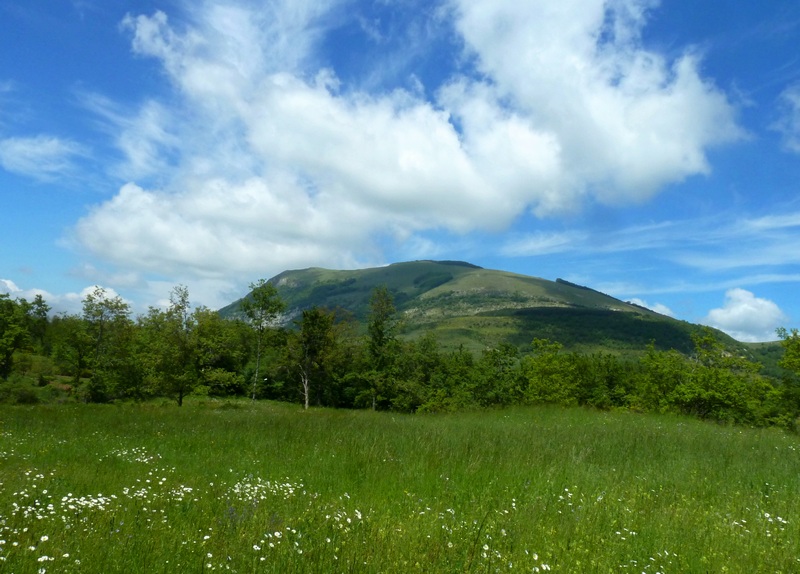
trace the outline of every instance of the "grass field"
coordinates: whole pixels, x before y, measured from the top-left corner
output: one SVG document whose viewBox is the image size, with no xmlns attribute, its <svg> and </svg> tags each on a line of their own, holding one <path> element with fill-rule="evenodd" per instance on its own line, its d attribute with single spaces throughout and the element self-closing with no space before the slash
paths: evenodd
<svg viewBox="0 0 800 574">
<path fill-rule="evenodd" d="M 681 418 L 549 408 L 537 408 L 437 416 L 405 416 L 360 411 L 300 410 L 295 406 L 272 403 L 206 403 L 172 404 L 0 407 L 0 571 L 11 573 L 70 572 L 569 572 L 800 572 L 800 438 L 778 431 L 722 427 Z"/>
</svg>

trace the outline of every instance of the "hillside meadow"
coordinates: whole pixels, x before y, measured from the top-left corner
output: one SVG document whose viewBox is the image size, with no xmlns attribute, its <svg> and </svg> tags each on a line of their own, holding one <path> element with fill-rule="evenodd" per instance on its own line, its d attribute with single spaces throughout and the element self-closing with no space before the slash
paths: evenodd
<svg viewBox="0 0 800 574">
<path fill-rule="evenodd" d="M 170 404 L 0 406 L 0 570 L 10 573 L 81 572 L 552 572 L 798 572 L 800 562 L 800 437 L 776 429 L 750 430 L 679 417 L 543 407 L 426 416 L 325 409 L 300 410 L 297 406 L 270 402 L 191 400 L 182 409 Z"/>
</svg>

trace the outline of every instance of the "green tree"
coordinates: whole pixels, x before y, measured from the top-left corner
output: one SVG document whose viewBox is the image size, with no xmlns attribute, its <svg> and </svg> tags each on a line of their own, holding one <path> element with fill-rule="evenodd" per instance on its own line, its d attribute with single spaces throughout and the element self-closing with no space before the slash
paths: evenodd
<svg viewBox="0 0 800 574">
<path fill-rule="evenodd" d="M 425 390 L 423 397 L 424 402 L 420 406 L 418 411 L 425 412 L 451 412 L 476 405 L 476 400 L 474 391 L 476 386 L 474 381 L 476 373 L 474 355 L 461 346 L 450 353 L 442 354 L 440 366 L 433 374 L 429 385 Z"/>
<path fill-rule="evenodd" d="M 563 347 L 560 343 L 537 338 L 532 341 L 532 353 L 522 359 L 522 370 L 528 386 L 525 391 L 525 400 L 530 403 L 552 403 L 564 405 L 572 405 L 577 404 L 578 400 L 576 369 L 575 363 L 570 356 L 561 352 Z"/>
<path fill-rule="evenodd" d="M 370 301 L 370 311 L 368 319 L 368 349 L 372 367 L 369 377 L 372 410 L 376 410 L 378 401 L 382 394 L 388 395 L 390 390 L 390 371 L 397 356 L 398 350 L 397 337 L 398 324 L 393 297 L 385 285 L 374 289 Z"/>
<path fill-rule="evenodd" d="M 94 360 L 100 360 L 102 355 L 108 350 L 109 346 L 107 339 L 112 335 L 110 331 L 119 323 L 129 321 L 130 307 L 120 296 L 110 297 L 103 287 L 96 286 L 92 292 L 86 295 L 82 302 L 83 318 L 86 322 L 94 342 Z"/>
<path fill-rule="evenodd" d="M 83 319 L 93 343 L 93 350 L 91 360 L 92 376 L 87 389 L 89 401 L 100 402 L 113 398 L 116 389 L 125 386 L 122 381 L 127 378 L 129 369 L 133 366 L 130 358 L 133 323 L 130 318 L 130 307 L 119 295 L 111 297 L 104 288 L 98 286 L 83 299 Z"/>
<path fill-rule="evenodd" d="M 39 352 L 44 352 L 45 337 L 49 323 L 48 316 L 51 309 L 41 294 L 36 294 L 32 302 L 28 302 L 24 299 L 20 299 L 19 302 L 23 307 L 27 320 L 27 329 L 29 333 L 31 342 L 35 344 Z"/>
<path fill-rule="evenodd" d="M 707 419 L 759 425 L 763 423 L 765 401 L 769 401 L 771 387 L 758 373 L 760 365 L 727 350 L 717 339 L 712 331 L 706 328 L 692 336 L 695 347 L 691 360 L 686 362 L 678 378 L 673 380 L 672 389 L 666 389 L 666 402 L 669 410 Z"/>
<path fill-rule="evenodd" d="M 800 415 L 800 333 L 797 328 L 788 331 L 784 328 L 778 328 L 777 333 L 782 340 L 783 355 L 779 362 L 779 366 L 786 370 L 789 374 L 782 377 L 781 396 L 781 403 L 787 411 L 782 415 L 789 420 L 785 426 L 793 426 L 795 421 Z"/>
<path fill-rule="evenodd" d="M 224 319 L 217 312 L 204 307 L 198 307 L 193 313 L 193 321 L 192 344 L 195 367 L 200 383 L 204 388 L 206 393 L 213 396 L 240 395 L 245 394 L 245 383 L 242 372 L 247 352 L 248 339 L 245 335 L 245 329 L 250 329 L 240 321 L 232 321 Z"/>
<path fill-rule="evenodd" d="M 438 373 L 442 370 L 445 359 L 440 349 L 438 341 L 432 332 L 428 332 L 418 339 L 407 342 L 402 345 L 396 361 L 395 372 L 397 379 L 395 392 L 391 402 L 391 409 L 403 412 L 414 412 L 427 402 Z"/>
<path fill-rule="evenodd" d="M 72 375 L 73 379 L 73 389 L 77 391 L 82 378 L 86 375 L 89 368 L 94 347 L 94 341 L 89 331 L 87 323 L 80 315 L 58 315 L 53 319 L 51 327 L 53 344 L 53 353 L 54 357 L 64 371 Z"/>
<path fill-rule="evenodd" d="M 251 293 L 242 302 L 241 307 L 256 334 L 256 364 L 253 382 L 251 398 L 255 401 L 257 385 L 260 381 L 260 372 L 262 353 L 262 348 L 267 330 L 275 325 L 276 319 L 286 309 L 286 304 L 280 297 L 275 286 L 262 278 L 258 282 L 250 284 Z"/>
<path fill-rule="evenodd" d="M 784 351 L 783 357 L 779 361 L 780 366 L 796 375 L 800 375 L 800 332 L 795 327 L 789 331 L 782 327 L 776 330 L 778 335 L 781 339 L 781 344 Z"/>
<path fill-rule="evenodd" d="M 503 342 L 495 347 L 484 350 L 476 365 L 475 390 L 475 400 L 483 406 L 496 405 L 509 405 L 518 403 L 521 399 L 523 386 L 519 352 L 518 348 L 512 344 Z"/>
<path fill-rule="evenodd" d="M 12 300 L 8 294 L 0 294 L 0 378 L 6 381 L 12 370 L 14 352 L 27 343 L 26 319 L 24 308 L 17 300 Z"/>
<path fill-rule="evenodd" d="M 641 382 L 637 391 L 636 405 L 646 411 L 657 412 L 666 412 L 672 410 L 673 391 L 687 382 L 690 377 L 689 365 L 685 356 L 675 350 L 663 351 L 656 350 L 655 345 L 652 341 L 648 346 L 647 353 L 641 361 L 642 373 Z"/>
<path fill-rule="evenodd" d="M 628 406 L 634 394 L 634 382 L 635 378 L 631 376 L 629 363 L 611 354 L 599 352 L 587 355 L 572 354 L 572 359 L 576 365 L 576 373 L 578 384 L 578 404 L 604 409 L 617 406 Z"/>
<path fill-rule="evenodd" d="M 293 333 L 289 340 L 288 351 L 291 364 L 298 372 L 301 384 L 301 392 L 305 409 L 309 409 L 313 386 L 320 386 L 330 375 L 330 361 L 336 344 L 335 329 L 335 312 L 315 306 L 310 309 L 304 310 L 301 319 L 298 323 L 299 331 Z"/>
<path fill-rule="evenodd" d="M 195 322 L 190 310 L 188 288 L 179 284 L 171 292 L 169 305 L 165 311 L 151 307 L 141 326 L 145 329 L 146 355 L 155 393 L 172 397 L 177 402 L 178 406 L 182 406 L 184 398 L 191 393 L 197 382 L 196 364 L 193 345 L 193 333 Z"/>
</svg>

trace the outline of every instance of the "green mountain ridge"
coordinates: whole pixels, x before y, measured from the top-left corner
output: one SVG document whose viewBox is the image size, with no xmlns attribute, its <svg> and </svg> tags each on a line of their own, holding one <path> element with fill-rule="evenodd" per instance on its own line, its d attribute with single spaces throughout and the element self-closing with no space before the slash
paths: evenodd
<svg viewBox="0 0 800 574">
<path fill-rule="evenodd" d="M 335 270 L 316 268 L 284 271 L 269 280 L 287 304 L 287 311 L 280 321 L 288 327 L 304 310 L 316 306 L 344 310 L 363 326 L 369 313 L 369 302 L 374 288 L 385 285 L 392 294 L 403 327 L 402 337 L 415 338 L 432 332 L 444 347 L 454 348 L 460 346 L 478 351 L 507 342 L 525 350 L 534 338 L 546 338 L 562 343 L 567 350 L 582 352 L 642 353 L 652 341 L 658 349 L 674 349 L 687 354 L 693 349 L 691 335 L 704 327 L 662 315 L 644 307 L 619 300 L 596 290 L 561 279 L 551 280 L 504 271 L 487 269 L 466 262 L 422 260 L 356 270 Z M 718 330 L 715 335 L 730 350 L 757 360 L 769 355 L 770 346 L 756 346 L 739 342 Z M 225 317 L 241 317 L 241 299 L 221 309 L 220 314 Z"/>
</svg>

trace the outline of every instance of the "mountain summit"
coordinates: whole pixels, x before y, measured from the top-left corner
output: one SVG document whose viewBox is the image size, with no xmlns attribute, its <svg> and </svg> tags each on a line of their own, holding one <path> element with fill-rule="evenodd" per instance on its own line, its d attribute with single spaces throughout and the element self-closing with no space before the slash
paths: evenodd
<svg viewBox="0 0 800 574">
<path fill-rule="evenodd" d="M 674 348 L 687 353 L 692 347 L 691 334 L 701 327 L 662 315 L 640 306 L 625 302 L 590 288 L 559 279 L 555 281 L 503 271 L 485 269 L 467 262 L 426 260 L 391 264 L 387 266 L 355 270 L 333 270 L 318 268 L 285 271 L 269 280 L 287 303 L 287 312 L 282 321 L 288 326 L 303 310 L 316 306 L 345 310 L 362 324 L 368 315 L 370 298 L 374 289 L 385 285 L 391 293 L 404 328 L 403 335 L 411 339 L 432 331 L 443 345 L 482 349 L 506 342 L 523 348 L 535 338 L 548 338 L 560 342 L 570 349 L 585 351 L 601 350 L 623 352 L 644 350 L 651 341 L 659 348 Z M 225 317 L 241 316 L 240 299 L 219 311 Z M 729 344 L 735 341 L 719 333 Z"/>
</svg>

